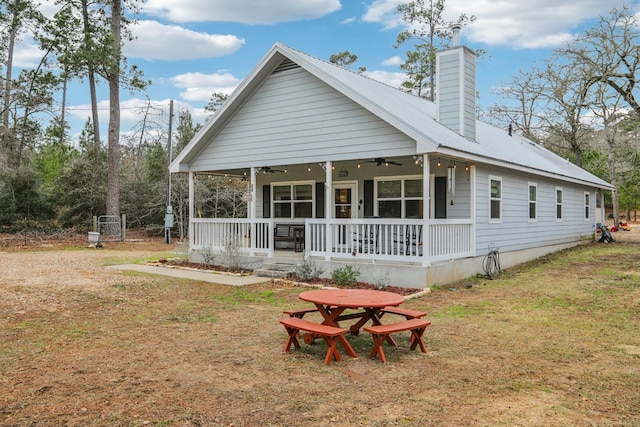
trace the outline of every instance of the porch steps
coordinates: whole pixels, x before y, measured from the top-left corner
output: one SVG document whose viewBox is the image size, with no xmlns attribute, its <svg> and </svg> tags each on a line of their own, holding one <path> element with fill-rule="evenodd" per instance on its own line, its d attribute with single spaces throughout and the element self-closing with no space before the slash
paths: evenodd
<svg viewBox="0 0 640 427">
<path fill-rule="evenodd" d="M 279 278 L 286 278 L 289 274 L 294 272 L 297 262 L 289 261 L 291 262 L 279 260 L 281 261 L 273 262 L 269 263 L 265 262 L 262 267 L 253 271 L 253 274 L 260 277 Z"/>
</svg>

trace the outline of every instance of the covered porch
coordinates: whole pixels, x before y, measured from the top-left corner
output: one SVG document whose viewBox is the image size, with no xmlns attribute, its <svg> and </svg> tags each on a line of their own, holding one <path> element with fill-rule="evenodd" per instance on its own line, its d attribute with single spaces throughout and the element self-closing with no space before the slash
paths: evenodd
<svg viewBox="0 0 640 427">
<path fill-rule="evenodd" d="M 462 159 L 431 157 L 425 154 L 370 161 L 358 160 L 319 163 L 312 165 L 272 165 L 240 170 L 216 171 L 219 175 L 239 177 L 247 182 L 247 191 L 243 198 L 247 203 L 247 218 L 197 218 L 191 213 L 189 223 L 190 248 L 195 251 L 210 250 L 223 253 L 231 241 L 245 256 L 272 258 L 281 250 L 300 252 L 324 261 L 348 262 L 355 259 L 371 263 L 389 263 L 428 267 L 435 262 L 475 256 L 473 183 L 475 167 Z M 200 211 L 195 206 L 194 173 L 190 172 L 190 213 Z"/>
</svg>

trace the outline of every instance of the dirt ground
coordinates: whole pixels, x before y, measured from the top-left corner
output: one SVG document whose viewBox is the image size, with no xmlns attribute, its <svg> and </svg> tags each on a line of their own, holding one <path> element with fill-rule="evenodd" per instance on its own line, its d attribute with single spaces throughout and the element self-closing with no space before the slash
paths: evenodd
<svg viewBox="0 0 640 427">
<path fill-rule="evenodd" d="M 592 243 L 509 270 L 494 281 L 479 277 L 447 286 L 405 303 L 405 307 L 426 311 L 432 324 L 424 336 L 429 352 L 409 351 L 408 338 L 398 336 L 399 347 L 386 349 L 388 364 L 367 358 L 372 342 L 367 334 L 347 337 L 360 356 L 322 365 L 326 347 L 320 342 L 284 354 L 282 350 L 287 334 L 278 322 L 284 309 L 305 306 L 297 297 L 302 288 L 271 282 L 242 288 L 118 271 L 107 266 L 169 256 L 175 248 L 159 239 L 140 238 L 128 243 L 107 243 L 103 249 L 87 248 L 85 235 L 57 240 L 29 240 L 0 236 L 0 426 L 356 426 L 640 426 L 640 332 L 640 224 L 631 224 L 632 232 L 614 232 L 615 244 Z"/>
</svg>

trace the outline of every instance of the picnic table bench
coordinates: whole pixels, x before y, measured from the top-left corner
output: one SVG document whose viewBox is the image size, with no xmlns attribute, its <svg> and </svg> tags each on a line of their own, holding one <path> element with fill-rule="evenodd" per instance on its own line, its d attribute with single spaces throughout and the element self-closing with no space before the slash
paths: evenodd
<svg viewBox="0 0 640 427">
<path fill-rule="evenodd" d="M 374 342 L 374 346 L 369 358 L 374 359 L 377 355 L 384 364 L 387 360 L 383 350 L 382 345 L 389 338 L 390 334 L 405 331 L 411 331 L 411 350 L 415 349 L 418 344 L 422 352 L 426 353 L 427 351 L 422 338 L 423 333 L 432 322 L 415 318 L 395 323 L 376 325 L 364 328 L 364 330 L 371 333 Z"/>
<path fill-rule="evenodd" d="M 297 336 L 301 330 L 307 332 L 314 334 L 323 338 L 328 346 L 327 353 L 325 357 L 324 364 L 328 365 L 332 358 L 339 362 L 340 358 L 336 345 L 339 337 L 347 333 L 347 330 L 332 326 L 310 322 L 298 317 L 291 317 L 280 320 L 280 323 L 284 325 L 289 337 L 285 345 L 284 351 L 289 352 L 292 343 L 297 348 L 301 348 Z"/>
<path fill-rule="evenodd" d="M 414 318 L 420 318 L 426 316 L 426 313 L 417 310 L 407 309 L 392 306 L 390 307 L 385 307 L 378 312 L 378 318 L 382 318 L 383 315 L 387 313 L 392 314 L 403 316 L 408 320 Z"/>
</svg>

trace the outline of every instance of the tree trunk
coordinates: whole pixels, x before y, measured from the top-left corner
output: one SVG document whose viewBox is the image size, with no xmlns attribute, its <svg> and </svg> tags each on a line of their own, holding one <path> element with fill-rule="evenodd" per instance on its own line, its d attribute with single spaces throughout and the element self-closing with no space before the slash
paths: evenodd
<svg viewBox="0 0 640 427">
<path fill-rule="evenodd" d="M 2 128 L 2 133 L 0 136 L 0 165 L 4 162 L 8 165 L 10 162 L 11 141 L 14 139 L 10 128 L 11 87 L 12 83 L 12 66 L 15 43 L 19 22 L 19 17 L 14 13 L 9 30 L 6 65 L 5 82 L 3 93 Z"/>
<path fill-rule="evenodd" d="M 87 66 L 91 105 L 92 115 L 92 121 L 94 137 L 94 150 L 97 159 L 101 144 L 98 112 L 96 88 L 93 54 L 90 54 Z M 82 0 L 82 6 L 83 26 L 85 46 L 86 49 L 91 49 L 92 41 L 88 11 L 87 0 Z"/>
<path fill-rule="evenodd" d="M 68 75 L 65 71 L 63 74 L 64 76 L 62 92 L 61 110 L 60 123 L 60 135 L 59 142 L 61 146 L 65 144 L 66 126 L 65 127 L 66 119 L 66 99 L 68 87 Z"/>
<path fill-rule="evenodd" d="M 609 130 L 608 132 L 605 128 L 605 133 L 608 146 L 608 168 L 609 166 L 611 184 L 614 186 L 614 190 L 612 191 L 613 219 L 614 225 L 617 229 L 619 222 L 618 194 L 617 181 L 615 162 L 615 139 L 614 130 Z"/>
<path fill-rule="evenodd" d="M 120 27 L 122 10 L 120 0 L 112 0 L 111 21 L 111 31 L 113 35 L 113 45 L 110 52 L 111 58 L 108 75 L 110 108 L 110 114 L 108 132 L 108 170 L 106 207 L 107 215 L 119 216 L 119 184 L 120 162 L 120 116 L 119 93 L 120 69 L 120 44 L 121 40 Z"/>
</svg>

